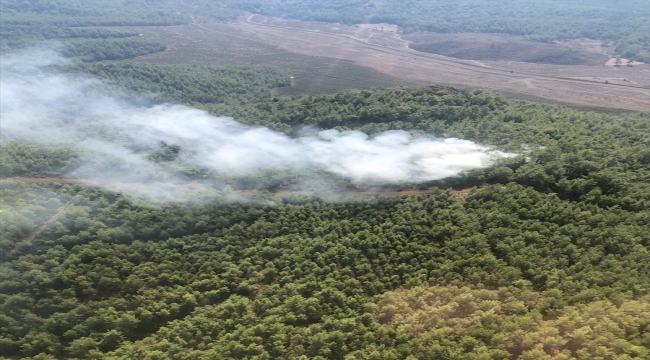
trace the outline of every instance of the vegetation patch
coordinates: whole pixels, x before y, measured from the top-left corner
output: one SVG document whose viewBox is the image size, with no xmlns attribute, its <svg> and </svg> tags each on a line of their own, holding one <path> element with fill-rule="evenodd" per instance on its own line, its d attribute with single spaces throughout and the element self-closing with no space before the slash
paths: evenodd
<svg viewBox="0 0 650 360">
<path fill-rule="evenodd" d="M 176 102 L 192 105 L 237 102 L 246 102 L 270 97 L 272 89 L 289 86 L 290 82 L 289 75 L 273 68 L 263 67 L 229 66 L 216 67 L 212 66 L 157 64 L 138 62 L 116 62 L 114 63 L 93 63 L 68 66 L 63 69 L 68 72 L 79 72 L 97 76 L 112 84 L 112 92 L 123 96 L 134 97 L 142 97 L 155 102 Z"/>
<path fill-rule="evenodd" d="M 378 322 L 397 332 L 414 338 L 404 348 L 418 349 L 429 358 L 439 358 L 447 356 L 450 348 L 460 348 L 466 358 L 555 359 L 577 359 L 590 357 L 643 359 L 650 356 L 650 344 L 644 334 L 650 325 L 650 298 L 605 300 L 576 305 L 549 312 L 548 307 L 555 302 L 557 293 L 551 292 L 541 293 L 525 289 L 503 289 L 493 290 L 451 286 L 434 286 L 395 290 L 382 296 L 373 311 Z"/>
<path fill-rule="evenodd" d="M 477 60 L 501 60 L 566 65 L 586 65 L 599 66 L 607 62 L 610 56 L 600 53 L 590 52 L 565 45 L 550 43 L 525 41 L 513 36 L 502 36 L 491 34 L 452 34 L 414 33 L 402 37 L 406 40 L 412 41 L 410 47 L 418 51 L 433 53 L 462 59 Z"/>
</svg>

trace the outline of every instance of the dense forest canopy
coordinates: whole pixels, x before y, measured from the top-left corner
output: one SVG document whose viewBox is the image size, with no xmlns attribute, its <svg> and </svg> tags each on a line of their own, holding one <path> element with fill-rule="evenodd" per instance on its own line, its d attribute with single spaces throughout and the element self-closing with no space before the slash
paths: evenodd
<svg viewBox="0 0 650 360">
<path fill-rule="evenodd" d="M 67 26 L 113 26 L 136 25 L 178 25 L 190 22 L 193 15 L 203 14 L 215 20 L 230 20 L 238 13 L 225 7 L 219 2 L 206 0 L 200 1 L 168 0 L 155 1 L 141 0 L 121 0 L 113 1 L 93 0 L 89 1 L 73 0 L 38 0 L 34 1 L 6 0 L 0 6 L 4 25 L 19 25 L 42 26 L 46 25 Z"/>
<path fill-rule="evenodd" d="M 448 33 L 466 32 L 497 33 L 519 35 L 531 40 L 548 41 L 585 38 L 615 42 L 617 54 L 622 57 L 648 62 L 650 43 L 648 10 L 650 6 L 648 0 L 619 1 L 611 0 L 592 1 L 584 0 L 561 1 L 551 0 L 494 0 L 490 1 L 476 0 L 443 0 L 439 1 L 417 0 L 398 1 L 390 0 L 336 0 L 318 1 L 286 0 L 206 1 L 166 0 L 153 2 L 141 0 L 133 1 L 82 1 L 76 0 L 58 1 L 48 0 L 28 1 L 6 0 L 0 6 L 4 31 L 14 31 L 10 26 L 113 26 L 136 25 L 171 25 L 186 24 L 196 20 L 231 20 L 245 11 L 295 19 L 347 23 L 389 23 L 399 25 L 402 32 L 429 31 Z"/>
<path fill-rule="evenodd" d="M 647 215 L 616 209 L 603 209 L 585 203 L 565 201 L 520 185 L 488 186 L 470 195 L 462 205 L 448 193 L 419 196 L 360 199 L 340 204 L 309 198 L 286 198 L 272 206 L 214 203 L 208 206 L 168 206 L 158 209 L 135 203 L 116 194 L 57 185 L 38 186 L 3 180 L 3 221 L 11 221 L 12 227 L 3 228 L 3 279 L 0 284 L 2 317 L 2 354 L 12 357 L 59 358 L 175 358 L 182 359 L 299 357 L 329 359 L 358 358 L 402 359 L 409 358 L 504 359 L 537 359 L 561 354 L 563 359 L 581 359 L 589 357 L 643 359 L 648 357 L 648 264 L 650 260 Z M 73 204 L 60 219 L 29 243 L 15 243 L 64 204 Z"/>
<path fill-rule="evenodd" d="M 63 65 L 61 71 L 92 74 L 128 91 L 159 93 L 153 100 L 169 99 L 188 104 L 253 125 L 267 126 L 298 138 L 303 124 L 322 128 L 357 129 L 372 135 L 388 130 L 405 130 L 444 137 L 454 136 L 494 145 L 522 155 L 454 178 L 402 187 L 474 188 L 462 202 L 446 190 L 424 195 L 384 196 L 350 195 L 334 202 L 306 194 L 255 192 L 248 199 L 231 197 L 242 180 L 183 166 L 183 149 L 167 144 L 139 155 L 184 171 L 188 181 L 199 180 L 204 188 L 192 190 L 184 203 L 148 203 L 129 197 L 123 192 L 62 183 L 31 184 L 10 177 L 60 177 L 74 170 L 85 158 L 73 144 L 53 146 L 17 139 L 2 141 L 0 152 L 2 164 L 0 230 L 0 354 L 10 358 L 59 359 L 199 359 L 222 358 L 408 359 L 417 358 L 479 359 L 644 359 L 650 356 L 650 266 L 650 113 L 582 110 L 509 99 L 484 91 L 464 91 L 440 86 L 361 90 L 319 96 L 269 97 L 270 87 L 286 82 L 286 76 L 269 69 L 221 68 L 124 63 Z M 274 190 L 290 185 L 296 174 L 261 173 L 248 179 L 245 189 Z"/>
<path fill-rule="evenodd" d="M 279 97 L 274 89 L 292 84 L 289 74 L 267 67 L 165 65 L 122 60 L 165 50 L 165 44 L 140 40 L 137 32 L 104 26 L 166 26 L 213 20 L 232 20 L 246 11 L 297 19 L 346 23 L 385 22 L 399 25 L 402 31 L 514 33 L 539 42 L 586 37 L 615 42 L 618 55 L 648 62 L 648 1 L 463 0 L 459 1 L 391 0 L 262 1 L 104 0 L 5 0 L 0 3 L 2 51 L 46 43 L 71 60 L 40 68 L 33 76 L 40 79 L 83 79 L 89 98 L 130 107 L 99 107 L 125 116 L 144 109 L 185 110 L 214 122 L 223 115 L 279 138 L 300 143 L 311 132 L 330 129 L 335 135 L 354 130 L 372 140 L 389 131 L 406 131 L 414 139 L 461 138 L 511 155 L 454 176 L 430 181 L 404 181 L 366 188 L 337 172 L 260 168 L 241 175 L 189 161 L 197 153 L 177 144 L 158 140 L 146 146 L 108 127 L 95 126 L 88 135 L 99 146 L 124 140 L 129 157 L 139 160 L 122 169 L 111 159 L 98 158 L 75 137 L 53 143 L 0 131 L 0 359 L 289 359 L 618 360 L 650 359 L 650 113 L 579 108 L 511 99 L 483 90 L 466 91 L 438 85 L 349 91 L 319 96 Z M 43 97 L 58 98 L 68 106 L 45 108 L 61 125 L 54 130 L 73 133 L 86 104 L 75 103 L 76 92 L 49 93 L 43 84 Z M 24 101 L 32 108 L 43 107 L 40 94 Z M 306 183 L 327 184 L 327 193 L 304 187 Z M 124 171 L 137 180 L 104 177 Z M 3 103 L 12 94 L 3 86 Z M 3 105 L 3 117 L 12 110 Z"/>
</svg>

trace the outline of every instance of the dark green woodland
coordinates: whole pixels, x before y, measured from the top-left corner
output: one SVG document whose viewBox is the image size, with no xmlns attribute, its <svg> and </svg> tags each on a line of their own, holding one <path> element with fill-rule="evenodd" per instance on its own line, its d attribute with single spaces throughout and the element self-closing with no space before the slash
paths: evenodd
<svg viewBox="0 0 650 360">
<path fill-rule="evenodd" d="M 647 16 L 631 12 L 643 0 L 624 4 L 611 1 L 530 1 L 511 9 L 511 1 L 323 1 L 203 1 L 190 3 L 178 0 L 144 1 L 9 1 L 1 2 L 3 51 L 56 41 L 60 53 L 71 61 L 49 66 L 48 71 L 95 79 L 91 90 L 144 107 L 170 103 L 201 109 L 215 116 L 228 116 L 243 124 L 268 128 L 296 139 L 307 128 L 362 131 L 372 137 L 388 130 L 405 130 L 415 135 L 466 139 L 514 154 L 489 166 L 439 180 L 378 186 L 369 191 L 336 174 L 262 170 L 243 176 L 215 171 L 184 162 L 185 148 L 162 142 L 156 148 L 131 148 L 133 154 L 166 170 L 147 179 L 108 188 L 66 179 L 80 168 L 105 171 L 113 164 L 89 161 L 84 149 L 73 142 L 52 144 L 0 134 L 0 359 L 146 359 L 151 360 L 266 359 L 633 360 L 650 359 L 650 112 L 583 108 L 513 99 L 484 90 L 462 90 L 439 85 L 354 90 L 318 96 L 277 96 L 276 88 L 291 86 L 290 75 L 272 67 L 169 65 L 123 60 L 163 50 L 166 45 L 139 40 L 137 33 L 111 27 L 125 25 L 177 25 L 205 19 L 228 21 L 246 11 L 316 21 L 397 23 L 404 31 L 493 32 L 523 35 L 539 41 L 586 37 L 615 42 L 626 57 L 647 60 Z M 304 176 L 334 183 L 328 196 L 300 189 Z M 133 197 L 128 190 L 155 186 L 162 189 L 156 202 Z M 185 201 L 167 201 L 180 187 Z M 488 2 L 500 16 L 484 16 Z M 180 184 L 165 183 L 170 179 L 183 179 Z"/>
<path fill-rule="evenodd" d="M 645 359 L 650 345 L 650 208 L 650 118 L 648 113 L 586 110 L 507 99 L 485 91 L 463 91 L 442 87 L 355 90 L 332 95 L 270 98 L 249 102 L 264 86 L 259 77 L 245 78 L 253 70 L 129 64 L 118 65 L 85 65 L 67 70 L 90 72 L 135 91 L 147 86 L 162 96 L 231 116 L 244 123 L 267 126 L 291 134 L 303 123 L 325 128 L 358 129 L 371 134 L 395 128 L 469 139 L 523 154 L 486 169 L 415 187 L 443 189 L 430 194 L 395 196 L 349 195 L 346 202 L 332 202 L 315 196 L 262 191 L 251 201 L 236 204 L 218 195 L 207 205 L 202 199 L 217 188 L 196 191 L 188 203 L 151 206 L 114 192 L 67 184 L 29 184 L 10 177 L 59 177 L 80 164 L 74 147 L 53 148 L 17 140 L 2 144 L 2 220 L 0 301 L 2 328 L 0 352 L 7 357 L 156 359 L 267 358 L 380 359 L 433 358 L 462 359 L 521 359 L 562 358 Z M 191 85 L 177 80 L 195 74 L 237 78 L 243 98 L 223 97 L 197 98 Z M 66 212 L 31 240 L 28 235 L 64 206 Z M 278 185 L 261 173 L 252 188 L 274 190 Z M 474 188 L 462 202 L 445 189 Z M 153 160 L 174 163 L 164 152 Z M 274 73 L 260 69 L 275 86 Z"/>
</svg>

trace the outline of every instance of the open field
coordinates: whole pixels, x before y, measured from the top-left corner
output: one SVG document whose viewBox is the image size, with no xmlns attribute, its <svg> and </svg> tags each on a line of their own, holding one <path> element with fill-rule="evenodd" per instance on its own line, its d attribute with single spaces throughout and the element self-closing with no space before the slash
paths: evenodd
<svg viewBox="0 0 650 360">
<path fill-rule="evenodd" d="M 604 107 L 634 110 L 650 110 L 650 68 L 647 64 L 617 67 L 604 66 L 540 64 L 505 60 L 491 61 L 465 60 L 415 51 L 409 47 L 409 42 L 401 37 L 394 26 L 383 24 L 348 26 L 337 24 L 284 20 L 250 14 L 233 23 L 211 23 L 169 27 L 134 27 L 146 40 L 161 41 L 168 45 L 168 51 L 143 57 L 139 61 L 175 63 L 268 65 L 286 70 L 294 77 L 293 86 L 278 90 L 276 94 L 314 94 L 332 92 L 350 88 L 364 88 L 377 86 L 417 85 L 434 83 L 465 88 L 486 88 L 507 94 L 516 94 L 524 98 L 538 98 L 586 107 Z"/>
<path fill-rule="evenodd" d="M 138 61 L 162 63 L 214 65 L 250 65 L 271 66 L 285 71 L 293 76 L 292 86 L 276 89 L 274 95 L 315 95 L 325 93 L 331 93 L 354 88 L 391 87 L 402 85 L 422 85 L 427 83 L 416 79 L 404 80 L 378 71 L 371 68 L 358 65 L 350 60 L 311 56 L 288 51 L 274 45 L 265 43 L 237 30 L 231 25 L 215 23 L 205 27 L 201 25 L 153 27 L 139 27 L 134 29 L 141 33 L 143 38 L 164 42 L 168 47 L 167 51 L 137 58 Z"/>
</svg>

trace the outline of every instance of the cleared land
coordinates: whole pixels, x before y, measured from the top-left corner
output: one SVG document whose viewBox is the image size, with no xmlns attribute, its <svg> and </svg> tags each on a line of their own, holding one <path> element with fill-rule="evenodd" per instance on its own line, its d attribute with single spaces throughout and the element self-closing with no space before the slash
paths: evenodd
<svg viewBox="0 0 650 360">
<path fill-rule="evenodd" d="M 135 28 L 148 40 L 164 41 L 169 47 L 167 51 L 140 58 L 144 61 L 176 63 L 270 65 L 286 70 L 294 76 L 294 86 L 280 90 L 278 94 L 315 94 L 363 87 L 432 84 L 445 84 L 465 88 L 486 88 L 526 98 L 548 100 L 589 107 L 605 107 L 635 110 L 650 110 L 650 67 L 646 64 L 616 67 L 603 66 L 540 64 L 508 60 L 491 61 L 465 60 L 417 51 L 410 48 L 409 41 L 401 38 L 394 26 L 385 24 L 347 26 L 336 24 L 284 20 L 250 14 L 231 24 L 213 23 L 171 27 L 149 27 Z"/>
<path fill-rule="evenodd" d="M 200 24 L 185 26 L 139 27 L 133 29 L 141 33 L 143 38 L 164 42 L 168 47 L 166 51 L 137 58 L 138 61 L 161 63 L 213 65 L 249 65 L 272 66 L 285 71 L 293 76 L 292 86 L 276 89 L 273 95 L 313 95 L 336 92 L 356 88 L 389 87 L 404 85 L 423 85 L 429 82 L 412 79 L 406 80 L 383 73 L 371 68 L 359 65 L 350 60 L 311 56 L 292 52 L 274 45 L 266 43 L 247 33 L 243 33 L 230 24 L 215 23 L 210 25 Z"/>
</svg>

